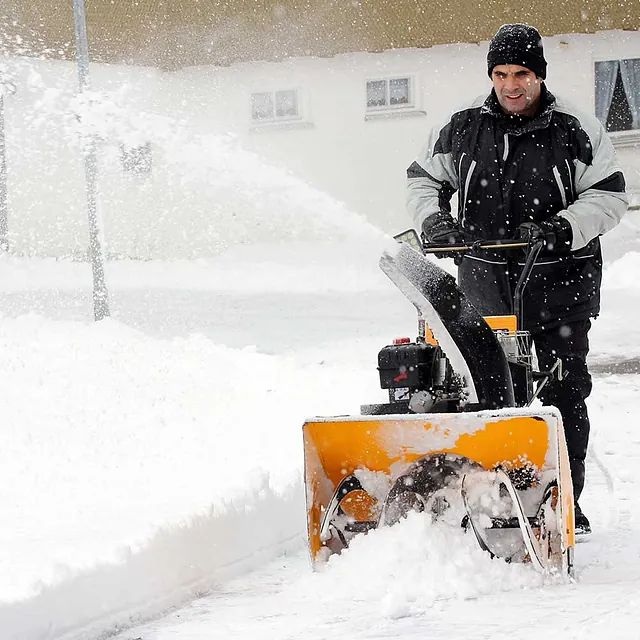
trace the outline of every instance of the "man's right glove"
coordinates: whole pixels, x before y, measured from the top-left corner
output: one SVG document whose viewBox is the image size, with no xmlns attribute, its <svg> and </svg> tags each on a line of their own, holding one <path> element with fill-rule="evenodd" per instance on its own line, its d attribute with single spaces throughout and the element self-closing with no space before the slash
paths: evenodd
<svg viewBox="0 0 640 640">
<path fill-rule="evenodd" d="M 440 212 L 429 216 L 423 221 L 422 230 L 423 239 L 426 244 L 460 244 L 464 242 L 464 236 L 459 226 L 450 214 L 445 212 Z M 452 257 L 455 258 L 461 258 L 462 254 L 458 251 L 441 251 L 433 254 L 438 258 Z"/>
<path fill-rule="evenodd" d="M 516 237 L 530 243 L 536 240 L 544 240 L 547 250 L 560 253 L 565 253 L 570 251 L 573 238 L 572 229 L 568 220 L 561 216 L 556 215 L 548 219 L 537 222 L 526 222 L 519 225 Z"/>
</svg>

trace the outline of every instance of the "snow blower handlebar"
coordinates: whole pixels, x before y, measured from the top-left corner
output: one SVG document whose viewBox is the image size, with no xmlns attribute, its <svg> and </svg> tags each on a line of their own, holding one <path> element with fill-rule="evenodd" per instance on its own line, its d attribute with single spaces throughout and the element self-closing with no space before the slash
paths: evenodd
<svg viewBox="0 0 640 640">
<path fill-rule="evenodd" d="M 529 244 L 526 260 L 515 288 L 512 310 L 517 319 L 517 327 L 523 326 L 523 293 L 532 271 L 534 265 L 541 251 L 545 244 L 545 240 L 539 239 Z"/>
<path fill-rule="evenodd" d="M 492 240 L 486 241 L 476 241 L 472 243 L 450 244 L 431 244 L 423 245 L 423 254 L 435 254 L 445 252 L 472 252 L 478 250 L 505 249 L 526 248 L 530 246 L 530 243 L 521 241 L 510 240 L 506 241 Z"/>
<path fill-rule="evenodd" d="M 405 242 L 423 254 L 432 254 L 458 252 L 463 253 L 473 252 L 479 250 L 488 250 L 526 249 L 536 244 L 536 242 L 531 243 L 526 241 L 517 240 L 513 239 L 509 240 L 480 240 L 455 244 L 423 244 L 417 232 L 413 229 L 409 229 L 404 232 L 394 236 L 394 239 L 400 242 Z"/>
</svg>

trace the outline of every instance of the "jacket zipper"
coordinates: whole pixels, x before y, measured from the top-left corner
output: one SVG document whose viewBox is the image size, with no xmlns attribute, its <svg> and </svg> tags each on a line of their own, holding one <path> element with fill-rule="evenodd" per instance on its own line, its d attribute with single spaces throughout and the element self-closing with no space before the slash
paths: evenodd
<svg viewBox="0 0 640 640">
<path fill-rule="evenodd" d="M 573 183 L 573 177 L 570 164 L 568 159 L 565 159 L 565 161 L 568 171 L 570 183 L 570 190 L 572 201 L 575 200 L 576 196 L 575 187 Z"/>
<path fill-rule="evenodd" d="M 565 191 L 561 176 L 557 166 L 553 166 L 553 172 L 557 185 L 559 189 L 563 204 L 563 208 L 566 209 L 567 207 L 567 200 Z"/>
<path fill-rule="evenodd" d="M 467 153 L 463 152 L 460 157 L 458 167 L 458 176 L 460 179 L 462 167 L 462 163 L 466 154 Z"/>
<path fill-rule="evenodd" d="M 465 181 L 460 219 L 461 226 L 464 222 L 465 213 L 467 196 L 472 175 L 474 170 L 477 163 L 474 159 L 470 165 Z"/>
<path fill-rule="evenodd" d="M 460 157 L 458 165 L 458 174 L 459 188 L 461 192 L 463 188 L 461 180 L 462 176 L 462 165 L 464 158 L 467 153 L 463 152 Z M 464 216 L 464 196 L 462 202 L 463 203 L 458 203 L 459 214 L 458 217 L 459 224 L 462 225 Z"/>
<path fill-rule="evenodd" d="M 503 162 L 506 162 L 508 156 L 509 150 L 509 138 L 507 133 L 505 133 L 504 136 L 504 145 L 503 158 Z"/>
</svg>

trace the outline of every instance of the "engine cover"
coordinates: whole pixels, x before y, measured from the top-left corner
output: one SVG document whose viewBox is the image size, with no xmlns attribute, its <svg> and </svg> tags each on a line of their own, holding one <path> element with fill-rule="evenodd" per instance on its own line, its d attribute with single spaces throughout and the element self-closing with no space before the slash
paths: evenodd
<svg viewBox="0 0 640 640">
<path fill-rule="evenodd" d="M 380 384 L 382 389 L 408 388 L 413 389 L 428 389 L 432 386 L 434 373 L 439 369 L 438 365 L 443 353 L 439 347 L 425 343 L 407 343 L 403 344 L 385 346 L 378 354 L 378 367 L 380 378 Z"/>
</svg>

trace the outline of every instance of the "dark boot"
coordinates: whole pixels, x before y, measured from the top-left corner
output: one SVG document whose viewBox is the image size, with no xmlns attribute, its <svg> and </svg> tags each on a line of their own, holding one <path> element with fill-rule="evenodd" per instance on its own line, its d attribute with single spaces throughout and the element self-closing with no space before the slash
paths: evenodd
<svg viewBox="0 0 640 640">
<path fill-rule="evenodd" d="M 576 501 L 575 506 L 575 533 L 577 536 L 586 535 L 591 533 L 591 527 L 590 523 L 588 519 L 583 513 L 578 503 Z"/>
</svg>

